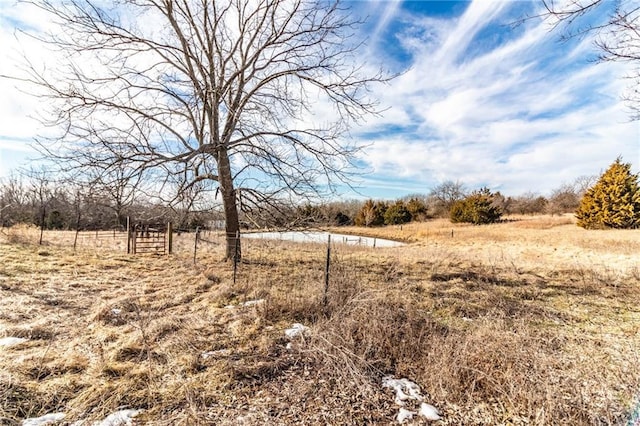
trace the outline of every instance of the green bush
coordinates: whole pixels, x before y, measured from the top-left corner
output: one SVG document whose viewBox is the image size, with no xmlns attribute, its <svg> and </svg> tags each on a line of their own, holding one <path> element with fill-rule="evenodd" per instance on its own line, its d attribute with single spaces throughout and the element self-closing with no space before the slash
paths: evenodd
<svg viewBox="0 0 640 426">
<path fill-rule="evenodd" d="M 499 207 L 494 205 L 493 194 L 486 188 L 474 192 L 462 200 L 455 202 L 452 206 L 450 212 L 450 218 L 453 223 L 462 223 L 483 224 L 494 223 L 500 220 L 502 213 Z"/>
<path fill-rule="evenodd" d="M 425 221 L 428 215 L 428 210 L 426 204 L 422 201 L 416 198 L 412 198 L 406 202 L 406 207 L 411 215 L 411 221 Z"/>
<path fill-rule="evenodd" d="M 616 228 L 621 229 L 636 228 L 640 227 L 640 192 L 637 174 L 631 174 L 631 164 L 621 162 L 621 158 L 618 158 L 602 175 L 594 186 L 588 189 L 585 193 L 576 212 L 578 226 L 588 229 Z"/>
<path fill-rule="evenodd" d="M 392 205 L 387 208 L 384 217 L 384 223 L 388 225 L 397 225 L 407 223 L 412 220 L 412 215 L 403 201 L 399 200 Z"/>
</svg>

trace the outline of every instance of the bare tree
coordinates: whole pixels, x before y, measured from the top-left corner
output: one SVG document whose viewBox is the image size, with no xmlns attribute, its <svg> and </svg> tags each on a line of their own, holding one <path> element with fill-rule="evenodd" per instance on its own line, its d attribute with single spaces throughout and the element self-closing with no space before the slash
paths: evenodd
<svg viewBox="0 0 640 426">
<path fill-rule="evenodd" d="M 568 38 L 589 33 L 595 33 L 595 43 L 600 52 L 600 61 L 610 61 L 629 62 L 635 65 L 634 72 L 626 77 L 632 81 L 625 96 L 632 113 L 632 118 L 640 121 L 640 92 L 638 88 L 640 84 L 640 6 L 636 0 L 619 0 L 615 1 L 603 0 L 542 0 L 546 11 L 540 15 L 555 27 L 563 31 L 563 38 Z"/>
<path fill-rule="evenodd" d="M 24 222 L 28 222 L 31 215 L 29 204 L 29 195 L 27 189 L 18 175 L 11 175 L 3 179 L 0 179 L 0 226 L 4 227 L 11 226 L 17 223 Z"/>
<path fill-rule="evenodd" d="M 585 194 L 587 190 L 596 184 L 599 178 L 599 175 L 583 175 L 576 178 L 573 183 L 576 194 L 580 199 Z"/>
<path fill-rule="evenodd" d="M 298 197 L 334 188 L 336 182 L 347 181 L 356 148 L 342 139 L 352 124 L 377 110 L 368 95 L 369 85 L 387 79 L 379 72 L 370 72 L 356 55 L 359 45 L 354 39 L 357 21 L 335 0 L 123 0 L 111 3 L 91 0 L 31 1 L 61 25 L 60 30 L 47 36 L 33 35 L 64 53 L 65 62 L 52 70 L 30 66 L 28 82 L 51 100 L 56 109 L 48 112 L 48 124 L 62 130 L 58 138 L 39 141 L 42 148 L 70 168 L 104 166 L 126 163 L 129 169 L 144 173 L 160 185 L 173 176 L 181 176 L 185 189 L 206 179 L 217 183 L 226 219 L 227 244 L 226 255 L 228 259 L 237 252 L 235 236 L 239 229 L 239 202 L 246 206 L 269 204 L 276 198 Z M 327 111 L 316 118 L 316 110 Z"/>
<path fill-rule="evenodd" d="M 539 194 L 532 192 L 525 192 L 525 193 L 514 198 L 509 211 L 521 214 L 529 214 L 531 215 L 544 213 L 548 203 L 547 199 Z"/>
<path fill-rule="evenodd" d="M 96 167 L 86 167 L 85 170 L 87 179 L 83 186 L 91 190 L 86 191 L 86 196 L 90 198 L 97 204 L 107 208 L 112 211 L 114 215 L 115 225 L 121 227 L 126 224 L 126 209 L 131 206 L 134 202 L 143 178 L 143 174 L 139 170 L 130 168 L 126 162 L 118 162 L 100 168 L 101 164 L 96 164 Z"/>
<path fill-rule="evenodd" d="M 175 190 L 168 193 L 172 195 L 168 200 L 162 199 L 172 211 L 177 229 L 190 228 L 194 221 L 199 222 L 198 217 L 202 214 L 216 210 L 217 206 L 213 204 L 208 196 L 211 191 L 211 182 L 203 180 L 190 185 L 186 185 L 181 181 L 174 182 L 172 186 Z"/>
<path fill-rule="evenodd" d="M 463 183 L 459 181 L 453 181 L 449 180 L 443 182 L 430 190 L 429 196 L 433 201 L 431 204 L 435 211 L 435 216 L 448 216 L 451 207 L 454 203 L 463 199 L 466 197 L 467 193 Z"/>
<path fill-rule="evenodd" d="M 43 242 L 43 236 L 46 225 L 47 210 L 53 199 L 54 189 L 55 185 L 53 179 L 51 178 L 52 174 L 45 168 L 41 166 L 39 167 L 32 167 L 21 172 L 28 179 L 29 193 L 28 191 L 33 213 L 33 222 L 38 224 L 40 228 L 39 241 L 40 246 Z"/>
<path fill-rule="evenodd" d="M 547 208 L 550 214 L 560 214 L 574 212 L 579 205 L 580 201 L 579 195 L 577 194 L 575 185 L 564 183 L 552 191 L 547 204 Z"/>
</svg>

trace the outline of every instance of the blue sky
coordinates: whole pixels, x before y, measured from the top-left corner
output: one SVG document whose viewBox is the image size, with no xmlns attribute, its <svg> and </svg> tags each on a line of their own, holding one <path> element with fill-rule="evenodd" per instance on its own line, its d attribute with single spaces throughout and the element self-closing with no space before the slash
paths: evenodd
<svg viewBox="0 0 640 426">
<path fill-rule="evenodd" d="M 461 181 L 470 189 L 486 186 L 510 195 L 532 191 L 544 194 L 580 176 L 598 174 L 620 155 L 637 171 L 640 163 L 640 122 L 629 122 L 629 112 L 621 98 L 629 83 L 623 77 L 631 72 L 630 64 L 594 63 L 596 52 L 589 37 L 561 43 L 557 32 L 551 32 L 548 23 L 533 19 L 514 27 L 513 23 L 527 14 L 534 15 L 542 5 L 535 1 L 361 1 L 347 1 L 354 13 L 369 17 L 362 31 L 368 42 L 362 54 L 370 66 L 382 66 L 401 75 L 387 85 L 374 87 L 372 95 L 379 99 L 383 113 L 352 130 L 350 137 L 364 149 L 358 161 L 366 173 L 357 179 L 358 195 L 347 191 L 346 197 L 398 198 L 413 193 L 424 193 L 445 180 Z M 12 83 L 0 78 L 0 176 L 5 176 L 33 154 L 27 143 L 40 131 L 37 123 L 28 117 L 39 110 L 38 100 L 26 97 Z M 0 56 L 7 59 L 0 62 L 0 74 L 15 74 L 16 48 L 33 54 L 38 47 L 24 40 L 19 43 L 13 35 L 16 26 L 47 27 L 43 17 L 10 0 L 0 0 Z"/>
</svg>

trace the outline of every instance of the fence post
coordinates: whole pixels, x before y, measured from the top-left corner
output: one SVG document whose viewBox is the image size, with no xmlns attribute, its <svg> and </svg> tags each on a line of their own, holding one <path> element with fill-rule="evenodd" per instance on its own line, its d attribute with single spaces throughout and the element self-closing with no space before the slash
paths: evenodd
<svg viewBox="0 0 640 426">
<path fill-rule="evenodd" d="M 73 249 L 74 253 L 76 252 L 77 242 L 79 233 L 80 219 L 81 216 L 80 209 L 78 209 L 78 212 L 76 216 L 76 230 L 74 238 Z"/>
<path fill-rule="evenodd" d="M 172 222 L 168 222 L 167 227 L 167 232 L 168 250 L 168 254 L 172 254 L 173 237 L 173 233 Z"/>
<path fill-rule="evenodd" d="M 323 304 L 326 308 L 328 301 L 329 277 L 330 277 L 330 264 L 331 242 L 331 234 L 328 235 L 327 250 L 326 262 L 325 271 L 325 280 L 324 285 Z"/>
<path fill-rule="evenodd" d="M 196 263 L 197 248 L 199 236 L 199 226 L 197 226 L 195 231 L 194 248 L 193 260 L 194 266 Z"/>
<path fill-rule="evenodd" d="M 130 224 L 130 218 L 128 215 L 126 221 L 127 242 L 127 254 L 130 254 L 131 252 L 131 240 L 132 238 Z"/>
<path fill-rule="evenodd" d="M 135 254 L 137 253 L 137 244 L 138 230 L 137 226 L 134 226 L 132 232 L 132 253 Z"/>
<path fill-rule="evenodd" d="M 236 282 L 237 268 L 239 256 L 239 243 L 240 235 L 239 231 L 236 231 L 235 244 L 235 251 L 233 260 L 234 264 L 233 269 L 233 283 L 235 284 Z"/>
</svg>

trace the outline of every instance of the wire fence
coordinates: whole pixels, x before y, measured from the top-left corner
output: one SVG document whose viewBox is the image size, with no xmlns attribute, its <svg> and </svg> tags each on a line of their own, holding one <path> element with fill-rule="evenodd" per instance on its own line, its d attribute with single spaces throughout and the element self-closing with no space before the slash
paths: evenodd
<svg viewBox="0 0 640 426">
<path fill-rule="evenodd" d="M 250 281 L 253 268 L 257 266 L 285 269 L 297 264 L 300 271 L 312 270 L 315 275 L 312 279 L 324 293 L 323 299 L 326 304 L 326 295 L 330 290 L 333 272 L 345 265 L 336 265 L 336 260 L 343 259 L 354 252 L 365 257 L 383 247 L 379 239 L 308 231 L 300 232 L 301 237 L 292 237 L 291 232 L 283 233 L 234 233 L 227 235 L 224 230 L 194 228 L 188 229 L 176 229 L 171 238 L 172 254 L 190 262 L 197 268 L 206 268 L 210 265 L 220 265 L 220 261 L 225 258 L 231 262 L 234 285 L 239 280 Z M 72 247 L 78 253 L 90 251 L 97 251 L 145 256 L 156 256 L 170 254 L 165 248 L 168 241 L 165 231 L 149 227 L 128 232 L 120 229 L 73 231 L 44 231 L 44 244 L 50 248 L 56 247 Z M 34 228 L 15 228 L 8 231 L 19 241 L 38 244 L 38 231 Z M 131 250 L 131 234 L 138 234 L 153 238 L 143 242 L 132 243 L 138 247 Z"/>
</svg>

